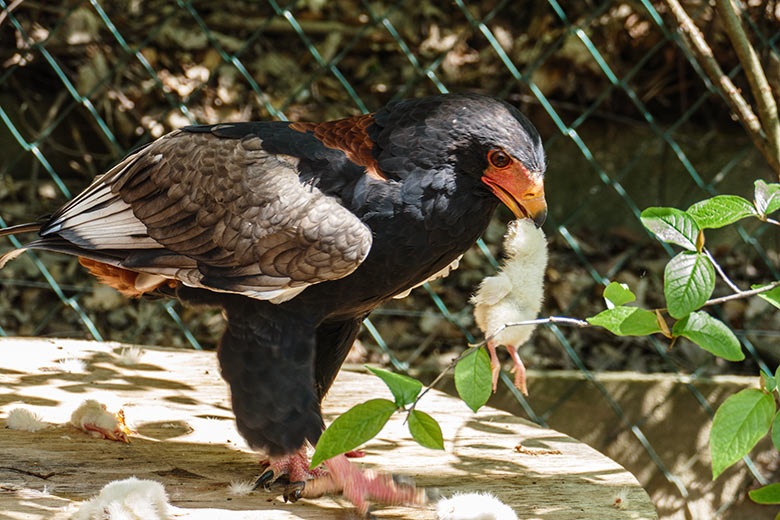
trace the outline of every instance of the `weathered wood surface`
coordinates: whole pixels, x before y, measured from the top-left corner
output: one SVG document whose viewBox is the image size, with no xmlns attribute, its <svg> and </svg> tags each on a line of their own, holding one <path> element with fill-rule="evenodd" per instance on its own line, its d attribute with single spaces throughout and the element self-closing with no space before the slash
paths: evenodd
<svg viewBox="0 0 780 520">
<path fill-rule="evenodd" d="M 286 504 L 262 491 L 239 497 L 227 493 L 231 481 L 248 481 L 259 475 L 258 456 L 250 451 L 235 430 L 226 386 L 220 378 L 214 353 L 145 347 L 139 364 L 124 367 L 116 362 L 123 344 L 3 337 L 0 348 L 0 518 L 25 519 L 68 518 L 79 502 L 96 495 L 107 482 L 134 476 L 162 482 L 179 519 L 354 519 L 354 510 L 337 496 Z M 434 390 L 420 403 L 420 409 L 433 414 L 440 421 L 445 439 L 446 452 L 424 449 L 412 441 L 399 414 L 365 447 L 366 457 L 356 461 L 363 466 L 409 476 L 422 486 L 438 488 L 445 497 L 455 492 L 490 491 L 526 519 L 657 519 L 648 497 L 632 475 L 610 459 L 570 437 L 487 407 L 475 415 L 460 401 Z M 124 409 L 129 426 L 136 431 L 130 444 L 95 439 L 67 424 L 71 412 L 87 397 L 103 401 L 111 410 Z M 385 386 L 373 376 L 343 370 L 325 402 L 326 420 L 369 398 L 390 396 Z M 4 429 L 7 413 L 18 406 L 34 410 L 53 427 L 34 433 Z M 379 507 L 374 513 L 377 518 L 435 519 L 433 506 L 421 508 Z M 67 372 L 64 360 L 77 358 L 87 363 L 84 372 Z M 519 443 L 527 449 L 522 454 L 514 449 Z M 622 507 L 615 506 L 617 496 L 622 498 Z"/>
</svg>

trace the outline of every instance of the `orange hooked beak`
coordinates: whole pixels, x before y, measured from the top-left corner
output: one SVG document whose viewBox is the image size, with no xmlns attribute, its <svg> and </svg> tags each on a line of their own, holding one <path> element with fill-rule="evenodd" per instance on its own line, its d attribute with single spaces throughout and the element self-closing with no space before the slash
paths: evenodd
<svg viewBox="0 0 780 520">
<path fill-rule="evenodd" d="M 544 187 L 542 175 L 529 172 L 521 163 L 515 162 L 507 168 L 499 169 L 489 166 L 485 171 L 481 179 L 488 186 L 498 199 L 508 207 L 517 218 L 531 218 L 538 229 L 544 223 L 547 213 L 547 206 L 544 193 Z"/>
</svg>

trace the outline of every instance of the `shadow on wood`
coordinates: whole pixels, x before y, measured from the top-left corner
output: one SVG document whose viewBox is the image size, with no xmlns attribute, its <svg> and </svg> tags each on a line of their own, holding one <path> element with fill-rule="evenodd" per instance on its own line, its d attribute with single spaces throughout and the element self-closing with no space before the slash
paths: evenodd
<svg viewBox="0 0 780 520">
<path fill-rule="evenodd" d="M 185 350 L 144 347 L 141 362 L 124 367 L 118 363 L 122 344 L 79 341 L 0 338 L 1 365 L 0 426 L 10 410 L 21 406 L 36 412 L 53 427 L 34 433 L 1 428 L 0 509 L 15 519 L 67 518 L 79 502 L 96 495 L 107 482 L 134 476 L 163 483 L 179 518 L 310 519 L 355 519 L 354 510 L 337 496 L 286 504 L 261 490 L 246 496 L 230 496 L 227 486 L 234 481 L 252 481 L 260 474 L 259 456 L 250 450 L 235 429 L 226 385 L 220 378 L 214 353 Z M 420 486 L 438 488 L 445 497 L 455 492 L 489 491 L 513 508 L 520 518 L 559 519 L 657 519 L 646 493 L 629 472 L 589 447 L 569 437 L 489 407 L 474 415 L 460 400 L 433 391 L 420 402 L 420 409 L 434 415 L 441 425 L 445 440 L 446 452 L 424 449 L 412 441 L 401 415 L 396 415 L 379 435 L 365 446 L 366 457 L 357 461 L 361 466 L 410 477 Z M 72 412 L 86 398 L 98 399 L 114 411 L 122 408 L 134 433 L 129 444 L 94 439 L 67 423 Z M 391 397 L 383 383 L 373 376 L 343 370 L 323 405 L 327 422 L 357 403 L 376 397 Z M 433 508 L 378 507 L 376 518 L 434 519 Z M 619 508 L 615 503 L 617 496 L 624 498 Z"/>
</svg>

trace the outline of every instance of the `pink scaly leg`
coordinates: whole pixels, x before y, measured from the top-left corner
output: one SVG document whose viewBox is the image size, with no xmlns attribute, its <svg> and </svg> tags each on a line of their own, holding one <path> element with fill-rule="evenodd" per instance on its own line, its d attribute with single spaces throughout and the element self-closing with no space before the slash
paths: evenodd
<svg viewBox="0 0 780 520">
<path fill-rule="evenodd" d="M 310 479 L 321 477 L 325 474 L 325 470 L 318 468 L 309 471 L 309 460 L 305 446 L 293 454 L 280 456 L 273 456 L 260 462 L 267 466 L 255 484 L 255 489 L 262 486 L 265 490 L 278 490 L 282 492 L 285 501 L 296 501 L 301 495 L 302 491 Z"/>
<path fill-rule="evenodd" d="M 514 346 L 506 346 L 507 349 L 513 361 L 514 365 L 511 371 L 514 373 L 514 385 L 521 391 L 523 395 L 527 396 L 528 394 L 526 383 L 526 369 Z"/>
<path fill-rule="evenodd" d="M 390 475 L 382 474 L 370 470 L 362 471 L 347 459 L 347 455 L 341 455 L 324 462 L 324 466 L 309 470 L 309 461 L 305 448 L 289 455 L 272 457 L 265 461 L 267 467 L 255 484 L 255 490 L 259 487 L 282 494 L 285 500 L 294 502 L 301 498 L 314 498 L 327 494 L 341 493 L 348 500 L 354 504 L 360 514 L 366 514 L 371 501 L 392 505 L 405 504 L 425 504 L 427 501 L 424 489 L 417 490 L 414 486 L 396 483 Z"/>
<path fill-rule="evenodd" d="M 94 424 L 85 422 L 82 427 L 89 432 L 93 432 L 97 435 L 102 436 L 102 438 L 110 440 L 119 441 L 126 443 L 130 442 L 128 437 L 126 433 L 119 428 L 113 431 L 106 429 L 100 427 Z"/>
<path fill-rule="evenodd" d="M 486 345 L 490 356 L 491 369 L 492 377 L 492 390 L 495 394 L 497 387 L 497 383 L 500 371 L 500 363 L 498 360 L 496 350 L 496 344 L 492 341 L 488 341 Z"/>
<path fill-rule="evenodd" d="M 303 497 L 311 498 L 318 497 L 324 494 L 341 492 L 345 498 L 354 504 L 359 514 L 366 515 L 371 501 L 389 505 L 422 505 L 428 502 L 424 489 L 418 489 L 412 485 L 397 484 L 390 475 L 378 473 L 372 470 L 361 470 L 343 455 L 339 455 L 324 462 L 328 471 L 327 475 L 308 482 L 302 493 Z"/>
</svg>

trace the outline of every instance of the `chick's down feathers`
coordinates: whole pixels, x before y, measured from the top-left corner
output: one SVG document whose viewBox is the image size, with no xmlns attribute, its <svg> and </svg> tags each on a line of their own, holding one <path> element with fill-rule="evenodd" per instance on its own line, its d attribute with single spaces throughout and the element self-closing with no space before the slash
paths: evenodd
<svg viewBox="0 0 780 520">
<path fill-rule="evenodd" d="M 547 260 L 546 240 L 543 231 L 526 218 L 510 222 L 504 241 L 504 249 L 506 256 L 499 273 L 483 280 L 471 301 L 475 305 L 474 314 L 478 326 L 487 337 L 491 337 L 496 344 L 513 345 L 520 345 L 527 341 L 533 330 L 533 325 L 508 327 L 497 333 L 500 328 L 508 323 L 531 320 L 537 317 L 543 301 L 543 281 Z"/>
</svg>

